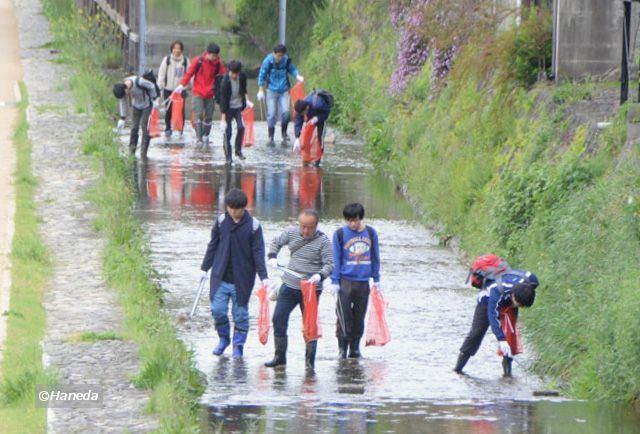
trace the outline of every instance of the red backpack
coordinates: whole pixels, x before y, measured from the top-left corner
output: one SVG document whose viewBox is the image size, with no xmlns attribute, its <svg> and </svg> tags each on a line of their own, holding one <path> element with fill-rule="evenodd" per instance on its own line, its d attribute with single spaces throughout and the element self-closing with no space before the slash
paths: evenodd
<svg viewBox="0 0 640 434">
<path fill-rule="evenodd" d="M 482 288 L 485 279 L 493 280 L 497 282 L 501 282 L 501 276 L 511 268 L 505 260 L 494 254 L 485 254 L 476 258 L 472 264 L 465 283 L 468 283 L 470 278 L 473 287 Z"/>
</svg>

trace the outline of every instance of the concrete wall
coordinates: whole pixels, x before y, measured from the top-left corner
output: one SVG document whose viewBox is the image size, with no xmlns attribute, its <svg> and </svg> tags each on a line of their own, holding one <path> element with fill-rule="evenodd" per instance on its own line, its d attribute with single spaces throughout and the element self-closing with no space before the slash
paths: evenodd
<svg viewBox="0 0 640 434">
<path fill-rule="evenodd" d="M 620 69 L 622 44 L 623 8 L 623 0 L 554 0 L 554 60 L 553 67 L 556 79 L 569 79 L 609 75 L 613 78 L 618 78 Z M 635 45 L 634 40 L 638 23 L 638 3 L 634 3 L 632 8 L 631 47 L 632 52 Z"/>
</svg>

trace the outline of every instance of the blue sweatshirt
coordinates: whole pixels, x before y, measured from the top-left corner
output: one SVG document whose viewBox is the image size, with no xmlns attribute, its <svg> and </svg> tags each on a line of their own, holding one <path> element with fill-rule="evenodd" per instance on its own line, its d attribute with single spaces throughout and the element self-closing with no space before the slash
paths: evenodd
<svg viewBox="0 0 640 434">
<path fill-rule="evenodd" d="M 332 244 L 335 267 L 331 275 L 332 283 L 339 283 L 340 279 L 342 278 L 354 281 L 368 281 L 372 276 L 375 282 L 379 282 L 380 277 L 379 273 L 380 265 L 379 246 L 377 233 L 372 227 L 368 226 L 360 232 L 353 231 L 346 225 L 334 232 Z M 342 244 L 340 243 L 338 235 L 340 229 L 343 233 Z M 369 230 L 373 236 L 371 238 Z"/>
</svg>

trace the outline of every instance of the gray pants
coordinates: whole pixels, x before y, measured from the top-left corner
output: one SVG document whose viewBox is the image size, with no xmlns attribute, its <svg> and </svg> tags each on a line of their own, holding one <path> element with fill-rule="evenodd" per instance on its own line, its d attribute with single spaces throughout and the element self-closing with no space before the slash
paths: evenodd
<svg viewBox="0 0 640 434">
<path fill-rule="evenodd" d="M 195 112 L 196 123 L 195 127 L 197 139 L 201 141 L 203 136 L 209 136 L 211 129 L 215 104 L 215 100 L 213 98 L 207 99 L 194 95 L 192 102 L 193 111 Z"/>
<path fill-rule="evenodd" d="M 133 116 L 130 137 L 130 143 L 129 147 L 131 156 L 135 154 L 139 136 L 139 129 L 142 128 L 141 157 L 146 157 L 150 139 L 148 128 L 148 122 L 152 108 L 150 105 L 149 107 L 142 109 L 133 108 Z"/>
</svg>

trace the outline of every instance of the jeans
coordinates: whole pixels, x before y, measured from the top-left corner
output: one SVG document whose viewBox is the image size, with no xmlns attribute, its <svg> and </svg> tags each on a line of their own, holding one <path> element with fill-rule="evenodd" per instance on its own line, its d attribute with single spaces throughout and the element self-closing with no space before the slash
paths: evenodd
<svg viewBox="0 0 640 434">
<path fill-rule="evenodd" d="M 280 113 L 280 121 L 283 128 L 287 125 L 290 119 L 290 98 L 288 92 L 280 93 L 267 89 L 266 99 L 267 111 L 267 117 L 268 127 L 274 128 L 277 122 L 277 114 Z"/>
<path fill-rule="evenodd" d="M 148 128 L 148 123 L 152 107 L 150 106 L 144 109 L 140 109 L 132 108 L 133 116 L 130 137 L 130 153 L 135 154 L 139 136 L 139 129 L 142 128 L 142 136 L 141 153 L 142 157 L 146 156 L 150 140 Z"/>
<path fill-rule="evenodd" d="M 196 122 L 195 128 L 197 139 L 201 141 L 203 136 L 209 136 L 211 129 L 215 104 L 215 100 L 213 98 L 207 99 L 194 95 L 192 103 L 193 111 L 195 112 Z"/>
<path fill-rule="evenodd" d="M 346 279 L 341 279 L 340 284 L 341 289 L 339 293 L 336 305 L 337 323 L 337 337 L 352 340 L 360 339 L 363 335 L 364 331 L 364 322 L 367 309 L 370 289 L 368 281 L 354 281 Z"/>
<path fill-rule="evenodd" d="M 247 305 L 239 305 L 237 302 L 236 290 L 234 285 L 223 281 L 217 289 L 211 302 L 211 310 L 216 328 L 223 327 L 229 323 L 228 310 L 229 299 L 231 299 L 232 305 L 232 313 L 236 330 L 247 332 L 249 328 L 249 314 Z"/>
<path fill-rule="evenodd" d="M 230 148 L 232 129 L 232 125 L 231 121 L 235 120 L 237 127 L 237 133 L 235 143 L 235 151 L 238 152 L 241 150 L 242 142 L 245 128 L 242 117 L 242 108 L 229 108 L 226 114 L 226 120 L 227 124 L 226 131 L 226 140 L 225 147 L 228 143 Z"/>
<path fill-rule="evenodd" d="M 471 328 L 460 349 L 460 352 L 468 356 L 474 356 L 477 352 L 487 331 L 489 326 L 488 313 L 488 305 L 486 301 L 477 303 L 474 313 Z"/>
<path fill-rule="evenodd" d="M 274 335 L 276 337 L 287 337 L 288 320 L 291 313 L 297 305 L 300 305 L 300 311 L 304 313 L 304 309 L 302 295 L 302 291 L 288 287 L 287 285 L 283 284 L 280 289 L 273 317 Z M 321 290 L 316 293 L 318 300 L 322 291 Z"/>
<path fill-rule="evenodd" d="M 172 124 L 172 108 L 170 104 L 166 111 L 165 116 L 165 131 L 171 131 L 172 129 L 171 122 Z M 183 107 L 182 113 L 183 119 L 183 130 L 184 128 L 184 121 L 186 120 L 185 116 L 187 92 L 183 90 L 182 94 L 184 102 Z M 163 100 L 168 99 L 171 95 L 173 92 L 165 89 L 163 92 Z"/>
</svg>

